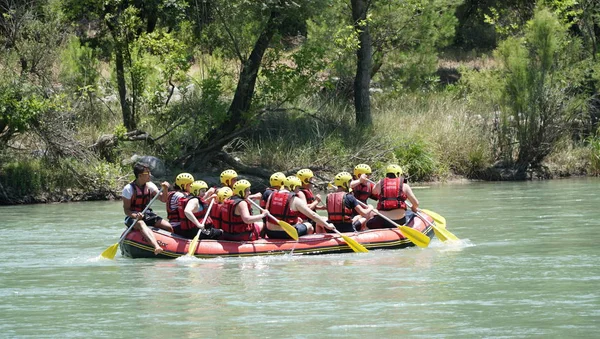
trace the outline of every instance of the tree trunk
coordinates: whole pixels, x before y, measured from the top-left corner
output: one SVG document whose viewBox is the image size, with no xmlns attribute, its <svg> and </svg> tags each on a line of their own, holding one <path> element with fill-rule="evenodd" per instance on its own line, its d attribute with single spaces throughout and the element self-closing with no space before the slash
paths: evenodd
<svg viewBox="0 0 600 339">
<path fill-rule="evenodd" d="M 366 20 L 368 9 L 368 0 L 352 0 L 352 14 L 355 28 L 358 32 L 360 45 L 357 51 L 357 66 L 354 84 L 354 92 L 356 119 L 357 125 L 372 126 L 372 118 L 370 108 L 370 95 L 369 91 L 371 79 L 372 59 L 372 44 L 368 24 Z"/>
<path fill-rule="evenodd" d="M 118 41 L 115 51 L 116 74 L 119 96 L 123 119 L 123 123 L 127 130 L 128 131 L 132 131 L 137 128 L 135 118 L 130 107 L 127 97 L 127 91 L 126 84 L 124 67 L 123 46 L 122 47 Z"/>
<path fill-rule="evenodd" d="M 190 159 L 196 156 L 209 154 L 216 151 L 220 151 L 222 147 L 238 136 L 243 131 L 247 130 L 249 124 L 252 117 L 244 115 L 250 110 L 254 93 L 257 78 L 264 54 L 268 48 L 272 38 L 279 28 L 279 17 L 280 15 L 278 11 L 272 11 L 265 27 L 257 40 L 249 57 L 242 65 L 239 79 L 234 97 L 227 113 L 227 117 L 221 125 L 210 132 L 202 143 L 197 146 L 194 151 L 180 159 L 186 165 Z"/>
</svg>

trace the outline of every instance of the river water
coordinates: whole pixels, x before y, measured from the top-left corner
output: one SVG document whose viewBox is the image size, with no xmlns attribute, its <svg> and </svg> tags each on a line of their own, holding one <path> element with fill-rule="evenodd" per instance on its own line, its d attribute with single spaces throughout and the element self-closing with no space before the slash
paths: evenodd
<svg viewBox="0 0 600 339">
<path fill-rule="evenodd" d="M 117 202 L 96 202 L 0 207 L 0 337 L 68 337 L 225 338 L 237 337 L 290 338 L 354 337 L 475 338 L 592 338 L 600 334 L 600 245 L 600 179 L 586 178 L 536 182 L 447 184 L 415 190 L 423 208 L 432 209 L 447 218 L 449 228 L 462 242 L 451 244 L 434 239 L 429 247 L 320 256 L 285 256 L 178 260 L 128 259 L 118 254 L 115 260 L 98 259 L 99 253 L 117 241 L 123 229 L 121 204 Z M 163 205 L 154 209 L 163 212 Z"/>
</svg>

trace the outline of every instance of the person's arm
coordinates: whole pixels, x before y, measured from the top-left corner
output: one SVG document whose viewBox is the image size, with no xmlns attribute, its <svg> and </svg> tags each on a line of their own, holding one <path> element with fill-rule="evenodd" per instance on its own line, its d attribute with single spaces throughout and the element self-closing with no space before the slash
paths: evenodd
<svg viewBox="0 0 600 339">
<path fill-rule="evenodd" d="M 184 209 L 186 217 L 198 228 L 202 229 L 204 228 L 194 215 L 194 213 L 200 205 L 199 203 L 199 199 L 190 199 L 186 205 L 185 209 Z"/>
<path fill-rule="evenodd" d="M 411 209 L 414 213 L 418 212 L 419 201 L 418 200 L 414 194 L 411 188 L 408 184 L 404 184 L 403 187 L 403 192 L 407 195 L 408 199 L 411 203 L 412 204 Z"/>
<path fill-rule="evenodd" d="M 335 226 L 327 222 L 327 219 L 321 216 L 317 213 L 311 209 L 309 207 L 303 199 L 299 199 L 295 197 L 291 205 L 294 210 L 298 211 L 307 216 L 314 221 L 319 225 L 331 230 L 335 229 Z"/>
<path fill-rule="evenodd" d="M 144 215 L 140 212 L 132 212 L 131 209 L 131 199 L 126 198 L 122 195 L 123 208 L 125 215 L 133 219 L 142 219 Z"/>
<path fill-rule="evenodd" d="M 236 210 L 242 219 L 244 223 L 249 224 L 251 224 L 255 222 L 262 221 L 263 218 L 267 216 L 267 212 L 266 211 L 261 213 L 262 214 L 255 215 L 251 215 L 248 208 L 248 203 L 245 201 L 241 201 L 236 208 Z"/>
<path fill-rule="evenodd" d="M 168 196 L 168 192 L 169 186 L 170 186 L 168 182 L 165 181 L 161 183 L 162 191 L 163 192 L 157 192 L 157 194 L 161 194 L 161 196 L 159 198 L 160 201 L 164 203 L 167 203 Z"/>
<path fill-rule="evenodd" d="M 373 209 L 373 207 L 369 205 L 366 206 L 368 207 L 364 207 L 358 203 L 357 199 L 353 196 L 349 195 L 346 195 L 345 203 L 347 207 L 357 212 L 362 216 L 366 218 L 368 215 Z"/>
<path fill-rule="evenodd" d="M 135 219 L 140 219 L 144 216 L 140 213 L 131 211 L 131 199 L 133 195 L 133 191 L 130 186 L 130 184 L 123 189 L 122 194 L 122 198 L 124 214 L 129 217 Z"/>
<path fill-rule="evenodd" d="M 251 194 L 247 197 L 248 199 L 255 200 L 260 200 L 262 197 L 262 193 L 260 192 L 256 192 L 258 193 Z"/>
</svg>

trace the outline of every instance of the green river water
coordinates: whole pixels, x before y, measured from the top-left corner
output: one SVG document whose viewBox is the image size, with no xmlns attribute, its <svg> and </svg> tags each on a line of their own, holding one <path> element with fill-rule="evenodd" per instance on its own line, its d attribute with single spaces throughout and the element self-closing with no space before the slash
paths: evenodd
<svg viewBox="0 0 600 339">
<path fill-rule="evenodd" d="M 447 218 L 449 230 L 462 239 L 458 244 L 442 243 L 435 238 L 427 249 L 418 248 L 318 256 L 285 256 L 179 260 L 129 259 L 117 254 L 115 261 L 98 259 L 99 253 L 116 242 L 124 229 L 121 202 L 98 202 L 0 207 L 0 338 L 48 337 L 69 338 L 311 338 L 334 337 L 391 338 L 596 338 L 600 333 L 600 179 L 585 178 L 536 182 L 448 184 L 415 190 L 423 208 L 432 209 Z M 155 209 L 164 216 L 164 205 L 156 204 Z"/>
</svg>

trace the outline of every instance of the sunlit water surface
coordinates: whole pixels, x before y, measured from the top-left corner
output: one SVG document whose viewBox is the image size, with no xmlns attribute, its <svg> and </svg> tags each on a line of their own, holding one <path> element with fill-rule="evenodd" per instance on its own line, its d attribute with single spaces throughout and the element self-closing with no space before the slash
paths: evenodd
<svg viewBox="0 0 600 339">
<path fill-rule="evenodd" d="M 539 182 L 447 184 L 415 190 L 423 206 L 446 217 L 449 229 L 463 241 L 454 244 L 442 243 L 434 239 L 429 248 L 380 251 L 358 254 L 178 260 L 129 259 L 118 254 L 114 261 L 98 259 L 99 253 L 117 241 L 122 231 L 122 208 L 118 201 L 0 207 L 0 337 L 137 337 L 160 338 L 213 337 L 315 338 L 328 337 L 504 338 L 597 337 L 600 332 L 600 245 L 600 179 L 569 179 Z M 164 211 L 164 205 L 157 204 L 155 210 Z"/>
</svg>

